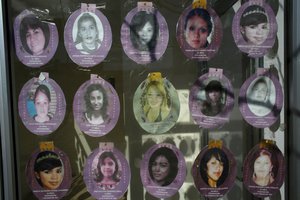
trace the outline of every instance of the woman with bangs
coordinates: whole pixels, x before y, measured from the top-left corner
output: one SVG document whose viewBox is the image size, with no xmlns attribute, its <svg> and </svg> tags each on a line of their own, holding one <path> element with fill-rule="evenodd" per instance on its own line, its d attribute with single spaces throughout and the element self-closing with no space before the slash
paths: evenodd
<svg viewBox="0 0 300 200">
<path fill-rule="evenodd" d="M 112 152 L 106 151 L 99 156 L 98 161 L 97 167 L 95 170 L 95 176 L 94 180 L 99 184 L 101 188 L 105 190 L 109 189 L 114 189 L 120 180 L 119 164 L 118 163 L 116 158 Z"/>
<path fill-rule="evenodd" d="M 25 50 L 25 51 L 34 56 L 36 56 L 40 55 L 44 53 L 49 43 L 50 34 L 50 30 L 48 24 L 39 20 L 35 15 L 31 14 L 23 18 L 20 25 L 20 37 L 22 45 Z"/>
<path fill-rule="evenodd" d="M 58 155 L 55 153 L 51 151 L 43 151 L 38 154 L 38 155 L 35 161 L 34 167 L 34 171 L 36 179 L 40 186 L 47 190 L 54 190 L 58 188 L 61 185 L 63 178 L 64 175 L 62 162 Z"/>
<path fill-rule="evenodd" d="M 200 162 L 200 173 L 202 178 L 207 185 L 213 188 L 214 188 L 218 187 L 224 183 L 226 178 L 227 178 L 229 169 L 229 163 L 228 159 L 226 155 L 221 149 L 217 148 L 210 148 L 204 155 L 201 161 Z"/>
<path fill-rule="evenodd" d="M 243 37 L 246 42 L 251 45 L 260 45 L 265 42 L 268 36 L 269 32 L 269 24 L 267 16 L 263 7 L 256 5 L 252 5 L 248 7 L 247 7 L 243 13 L 241 17 L 240 24 L 240 30 Z"/>
</svg>

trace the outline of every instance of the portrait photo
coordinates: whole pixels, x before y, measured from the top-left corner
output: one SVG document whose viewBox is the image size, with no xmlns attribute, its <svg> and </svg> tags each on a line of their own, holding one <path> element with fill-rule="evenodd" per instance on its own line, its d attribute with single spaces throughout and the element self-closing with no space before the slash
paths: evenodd
<svg viewBox="0 0 300 200">
<path fill-rule="evenodd" d="M 278 168 L 278 162 L 276 158 L 269 150 L 265 149 L 261 149 L 253 154 L 253 162 L 250 166 L 252 171 L 253 171 L 252 180 L 256 185 L 261 186 L 268 186 L 273 183 L 276 177 Z"/>
<path fill-rule="evenodd" d="M 15 18 L 14 25 L 14 41 L 16 53 L 19 60 L 26 66 L 35 68 L 40 67 L 48 63 L 53 57 L 57 49 L 59 38 L 57 29 L 56 25 L 49 15 L 49 13 L 35 13 L 29 10 L 24 10 Z"/>
<path fill-rule="evenodd" d="M 83 54 L 92 54 L 97 50 L 99 49 L 103 40 L 104 34 L 103 29 L 103 25 L 100 20 L 98 16 L 91 12 L 84 12 L 77 17 L 74 23 L 73 28 L 72 34 L 76 49 L 80 51 Z"/>
<path fill-rule="evenodd" d="M 64 169 L 62 161 L 56 153 L 51 151 L 41 151 L 37 156 L 34 163 L 34 172 L 36 180 L 39 184 L 40 186 L 46 190 L 54 190 L 58 188 L 61 184 L 63 180 L 64 176 Z"/>
<path fill-rule="evenodd" d="M 241 87 L 239 93 L 239 99 L 238 101 L 239 105 L 239 109 L 242 115 L 246 122 L 255 127 L 260 128 L 264 128 L 269 127 L 276 122 L 280 114 L 283 104 L 283 90 L 280 82 L 277 75 L 271 71 L 267 68 L 260 68 L 251 76 L 247 79 L 245 81 Z"/>
<path fill-rule="evenodd" d="M 195 8 L 190 11 L 186 17 L 184 25 L 184 33 L 185 39 L 189 46 L 195 49 L 205 48 L 208 47 L 211 42 L 211 35 L 213 31 L 213 22 L 211 17 L 209 13 L 206 9 L 200 8 Z"/>
<path fill-rule="evenodd" d="M 131 20 L 130 29 L 130 38 L 134 48 L 140 51 L 154 52 L 157 44 L 157 40 L 159 36 L 159 25 L 155 14 L 153 13 L 149 13 L 145 11 L 139 11 L 139 12 L 135 14 Z"/>
<path fill-rule="evenodd" d="M 47 84 L 34 84 L 28 92 L 26 103 L 28 115 L 37 122 L 42 123 L 48 122 L 52 119 L 55 114 L 56 110 L 56 106 L 57 99 L 55 91 L 52 89 L 51 85 Z"/>
<path fill-rule="evenodd" d="M 208 150 L 207 151 L 202 158 L 200 162 L 200 170 L 201 176 L 204 181 L 209 187 L 216 188 L 222 185 L 227 177 L 229 172 L 229 163 L 228 159 L 226 155 L 221 149 L 217 148 L 213 148 Z"/>
<path fill-rule="evenodd" d="M 171 184 L 174 180 L 177 175 L 178 171 L 178 159 L 174 152 L 169 148 L 167 147 L 162 147 L 154 151 L 150 158 L 148 167 L 150 176 L 153 182 L 158 185 L 161 186 L 167 186 Z"/>
<path fill-rule="evenodd" d="M 223 110 L 226 103 L 226 90 L 222 84 L 219 80 L 211 80 L 207 82 L 207 84 L 198 92 L 197 96 L 200 106 L 201 112 L 203 115 L 210 116 L 215 116 L 219 114 Z"/>
<path fill-rule="evenodd" d="M 94 181 L 99 185 L 101 189 L 106 190 L 110 190 L 115 188 L 116 186 L 120 181 L 122 172 L 122 168 L 121 163 L 116 157 L 113 152 L 109 151 L 103 151 L 96 156 L 93 162 L 93 170 L 95 177 L 94 176 Z"/>
<path fill-rule="evenodd" d="M 178 118 L 180 109 L 179 98 L 176 90 L 170 82 L 166 79 L 161 77 L 162 74 L 150 73 L 147 79 L 140 84 L 136 91 L 134 95 L 133 102 L 133 108 L 135 117 L 137 121 L 142 128 L 148 132 L 153 133 L 163 133 L 167 131 L 174 126 Z"/>
<path fill-rule="evenodd" d="M 102 62 L 106 57 L 111 48 L 112 42 L 112 33 L 110 24 L 106 16 L 99 10 L 97 8 L 95 4 L 88 4 L 82 3 L 81 8 L 74 11 L 69 17 L 65 25 L 64 30 L 64 44 L 70 59 L 81 67 L 86 68 L 94 67 L 96 65 Z"/>
<path fill-rule="evenodd" d="M 26 16 L 21 20 L 20 27 L 20 36 L 22 45 L 26 52 L 34 56 L 43 54 L 47 47 L 48 47 L 50 36 L 50 29 L 48 23 L 44 22 L 43 22 L 37 18 L 38 17 L 33 14 L 31 14 Z"/>
<path fill-rule="evenodd" d="M 45 199 L 50 193 L 53 198 L 60 199 L 65 196 L 69 189 L 71 185 L 72 179 L 72 172 L 69 159 L 67 155 L 62 151 L 54 146 L 54 150 L 44 150 L 38 149 L 33 152 L 30 158 L 27 163 L 26 170 L 26 179 L 29 187 L 32 191 L 34 195 L 40 199 Z"/>
<path fill-rule="evenodd" d="M 218 16 L 212 8 L 209 7 L 205 8 L 198 7 L 193 9 L 191 5 L 184 10 L 179 19 L 177 25 L 176 34 L 177 40 L 182 51 L 188 58 L 203 61 L 207 61 L 213 57 L 217 52 L 220 46 L 221 41 L 223 36 L 222 27 L 221 21 Z"/>
<path fill-rule="evenodd" d="M 233 109 L 234 103 L 234 94 L 232 85 L 229 79 L 223 74 L 221 69 L 214 68 L 210 68 L 208 73 L 203 74 L 195 80 L 190 90 L 189 99 L 189 107 L 191 115 L 194 119 L 195 123 L 202 127 L 211 129 L 212 128 L 216 128 L 221 126 L 228 122 L 231 113 Z"/>
<path fill-rule="evenodd" d="M 100 141 L 99 147 L 93 150 L 90 155 L 86 159 L 83 171 L 83 179 L 86 186 L 87 190 L 93 198 L 98 199 L 120 199 L 128 189 L 131 177 L 131 173 L 129 165 L 123 153 L 114 147 L 113 143 L 103 143 L 103 146 Z"/>
<path fill-rule="evenodd" d="M 146 151 L 143 156 L 143 159 L 141 163 L 140 172 L 142 183 L 148 193 L 157 198 L 162 199 L 167 199 L 171 197 L 176 194 L 181 187 L 184 182 L 186 177 L 187 169 L 185 160 L 180 150 L 173 144 L 167 142 L 166 140 L 159 144 L 155 144 L 148 149 Z"/>
<path fill-rule="evenodd" d="M 91 84 L 87 86 L 84 96 L 84 100 L 85 108 L 84 107 L 85 112 L 83 114 L 86 121 L 91 124 L 103 124 L 109 118 L 109 114 L 107 113 L 108 105 L 108 98 L 106 90 L 103 87 L 100 83 L 94 83 L 96 84 Z"/>
<path fill-rule="evenodd" d="M 25 127 L 31 132 L 38 135 L 47 135 L 51 133 L 57 129 L 60 125 L 64 119 L 66 110 L 66 102 L 63 91 L 57 83 L 53 79 L 49 78 L 47 73 L 43 72 L 39 76 L 44 76 L 45 74 L 44 80 L 35 77 L 27 81 L 20 92 L 18 100 L 18 105 L 19 115 Z"/>
<path fill-rule="evenodd" d="M 130 59 L 139 64 L 148 64 L 156 61 L 160 59 L 163 55 L 167 47 L 169 39 L 169 34 L 168 25 L 163 15 L 155 8 L 149 5 L 147 11 L 144 10 L 137 7 L 129 11 L 126 16 L 121 27 L 121 41 L 124 52 Z"/>
<path fill-rule="evenodd" d="M 117 93 L 111 84 L 97 75 L 92 74 L 91 79 L 84 82 L 78 89 L 74 97 L 73 102 L 73 112 L 75 121 L 79 127 L 81 131 L 90 136 L 95 137 L 103 136 L 112 130 L 115 126 L 118 120 L 120 112 L 120 103 L 119 98 Z"/>
<path fill-rule="evenodd" d="M 233 155 L 226 147 L 222 146 L 222 144 L 218 146 L 209 144 L 209 145 L 204 147 L 200 152 L 194 162 L 192 168 L 192 172 L 195 185 L 199 192 L 205 197 L 222 197 L 225 193 L 229 191 L 234 184 L 236 177 L 237 170 L 236 165 L 236 161 Z"/>
<path fill-rule="evenodd" d="M 270 28 L 268 17 L 264 8 L 258 5 L 249 5 L 243 12 L 240 21 L 240 30 L 242 35 L 244 39 L 248 44 L 255 45 L 260 45 L 265 42 L 269 34 Z"/>
<path fill-rule="evenodd" d="M 285 166 L 283 154 L 273 141 L 269 140 L 262 140 L 259 144 L 255 145 L 249 152 L 246 157 L 243 164 L 243 182 L 248 191 L 257 197 L 262 198 L 268 197 L 278 192 L 284 181 L 285 173 Z"/>
<path fill-rule="evenodd" d="M 272 9 L 268 3 L 262 2 L 245 2 L 238 10 L 235 15 L 233 20 L 232 27 L 232 32 L 234 40 L 237 46 L 242 52 L 247 53 L 249 57 L 253 57 L 255 58 L 264 56 L 273 46 L 275 42 L 276 38 L 277 30 L 277 24 L 275 15 Z"/>
<path fill-rule="evenodd" d="M 276 99 L 276 95 L 275 88 L 274 84 L 270 78 L 262 76 L 255 79 L 249 86 L 247 90 L 247 103 L 251 112 L 260 117 L 268 115 L 273 109 Z"/>
</svg>

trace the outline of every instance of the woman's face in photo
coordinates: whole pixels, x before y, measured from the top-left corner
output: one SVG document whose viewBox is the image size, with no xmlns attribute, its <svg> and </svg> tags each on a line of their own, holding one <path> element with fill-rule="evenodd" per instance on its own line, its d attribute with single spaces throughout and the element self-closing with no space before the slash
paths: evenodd
<svg viewBox="0 0 300 200">
<path fill-rule="evenodd" d="M 96 42 L 96 38 L 98 34 L 96 24 L 95 24 L 90 20 L 85 20 L 84 22 L 83 20 L 79 27 L 79 35 L 82 39 L 83 43 L 87 45 L 94 45 Z"/>
<path fill-rule="evenodd" d="M 101 171 L 104 177 L 112 177 L 115 172 L 116 164 L 110 157 L 107 157 L 102 161 L 101 166 Z"/>
<path fill-rule="evenodd" d="M 150 86 L 148 90 L 146 95 L 148 103 L 149 104 L 151 108 L 155 108 L 160 107 L 163 101 L 163 96 L 160 92 L 157 87 L 153 86 Z"/>
<path fill-rule="evenodd" d="M 261 155 L 255 160 L 254 165 L 254 172 L 258 178 L 263 178 L 268 176 L 272 170 L 272 165 L 270 157 L 267 155 Z"/>
<path fill-rule="evenodd" d="M 185 37 L 188 44 L 192 47 L 196 49 L 205 47 L 205 46 L 207 42 L 208 32 L 208 28 L 207 24 L 205 20 L 198 16 L 194 16 L 188 20 L 187 25 L 185 32 Z"/>
<path fill-rule="evenodd" d="M 42 92 L 38 92 L 35 99 L 35 106 L 37 114 L 40 118 L 47 118 L 48 120 L 49 104 L 50 103 L 48 98 L 47 95 Z"/>
<path fill-rule="evenodd" d="M 220 100 L 221 96 L 221 92 L 216 90 L 210 90 L 212 91 L 208 91 L 208 97 L 209 97 L 211 102 L 214 103 L 216 103 Z"/>
<path fill-rule="evenodd" d="M 43 53 L 45 44 L 45 36 L 41 28 L 31 29 L 33 28 L 28 28 L 26 35 L 26 39 L 27 45 L 31 51 L 32 51 L 33 55 L 39 55 Z"/>
<path fill-rule="evenodd" d="M 257 101 L 261 102 L 265 101 L 267 94 L 267 85 L 265 83 L 261 82 L 258 83 L 253 86 L 253 96 L 252 98 Z"/>
<path fill-rule="evenodd" d="M 37 175 L 41 182 L 44 188 L 48 190 L 52 190 L 57 189 L 60 185 L 63 179 L 63 176 L 62 167 L 56 167 L 50 170 L 39 171 L 38 175 Z"/>
<path fill-rule="evenodd" d="M 164 183 L 165 179 L 168 175 L 170 171 L 170 164 L 166 157 L 162 155 L 160 155 L 155 159 L 154 163 L 150 164 L 153 166 L 151 168 L 153 177 L 156 182 L 161 185 Z"/>
<path fill-rule="evenodd" d="M 218 160 L 213 156 L 207 163 L 207 173 L 208 179 L 210 179 L 216 182 L 217 181 L 218 181 L 221 176 L 223 172 L 224 166 L 223 168 L 223 163 Z"/>
<path fill-rule="evenodd" d="M 267 23 L 259 23 L 261 24 L 245 26 L 242 29 L 242 33 L 243 31 L 246 38 L 247 38 L 248 42 L 253 44 L 255 45 L 259 45 L 263 43 L 267 38 L 269 31 L 269 24 Z"/>
<path fill-rule="evenodd" d="M 103 93 L 98 90 L 95 90 L 91 92 L 90 95 L 90 102 L 92 107 L 94 111 L 100 111 L 103 105 Z"/>
<path fill-rule="evenodd" d="M 154 33 L 154 27 L 149 23 L 151 22 L 147 22 L 137 33 L 139 37 L 141 42 L 143 43 L 141 44 L 146 44 L 151 41 L 152 38 Z"/>
</svg>

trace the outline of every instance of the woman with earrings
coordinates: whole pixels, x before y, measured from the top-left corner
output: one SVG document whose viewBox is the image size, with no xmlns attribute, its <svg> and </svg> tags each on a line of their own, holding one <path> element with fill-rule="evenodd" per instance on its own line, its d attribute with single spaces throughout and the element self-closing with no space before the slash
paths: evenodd
<svg viewBox="0 0 300 200">
<path fill-rule="evenodd" d="M 271 152 L 266 149 L 262 149 L 256 153 L 253 158 L 254 158 L 253 169 L 253 174 L 252 179 L 255 184 L 261 186 L 267 186 L 274 182 L 275 176 L 275 162 L 276 162 L 273 157 Z"/>
</svg>

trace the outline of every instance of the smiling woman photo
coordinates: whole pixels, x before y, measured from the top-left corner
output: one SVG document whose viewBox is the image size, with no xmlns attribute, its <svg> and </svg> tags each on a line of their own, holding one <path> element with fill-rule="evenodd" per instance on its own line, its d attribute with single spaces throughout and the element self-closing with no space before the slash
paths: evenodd
<svg viewBox="0 0 300 200">
<path fill-rule="evenodd" d="M 256 5 L 252 5 L 248 7 L 247 7 L 243 13 L 241 17 L 240 24 L 240 30 L 243 37 L 245 41 L 249 44 L 256 45 L 260 45 L 265 42 L 268 36 L 269 32 L 269 24 L 267 16 L 263 7 Z"/>
<path fill-rule="evenodd" d="M 168 104 L 168 98 L 166 89 L 164 85 L 163 81 L 150 81 L 147 85 L 142 95 L 143 101 L 143 105 L 142 105 L 145 116 L 146 116 L 147 122 L 160 122 L 164 120 L 169 114 L 170 112 L 170 108 Z"/>
<path fill-rule="evenodd" d="M 58 188 L 62 182 L 64 175 L 63 169 L 62 162 L 56 153 L 55 153 L 51 151 L 43 151 L 38 154 L 38 155 L 35 161 L 34 167 L 34 171 L 36 179 L 38 182 L 44 189 L 49 190 L 54 190 Z"/>
<path fill-rule="evenodd" d="M 21 21 L 20 28 L 20 35 L 22 46 L 24 47 L 25 51 L 32 55 L 36 56 L 39 55 L 43 54 L 49 43 L 50 34 L 50 30 L 48 24 L 40 21 L 35 15 L 28 15 Z"/>
<path fill-rule="evenodd" d="M 104 151 L 99 157 L 97 167 L 95 171 L 95 181 L 100 184 L 101 188 L 106 189 L 113 189 L 115 186 L 120 180 L 119 170 L 119 166 L 116 158 L 112 152 Z"/>
<path fill-rule="evenodd" d="M 105 122 L 105 121 L 108 117 L 107 111 L 108 101 L 106 92 L 101 84 L 92 84 L 87 87 L 84 97 L 86 107 L 86 111 L 84 113 L 84 119 L 88 122 L 92 124 L 101 124 Z"/>
</svg>

